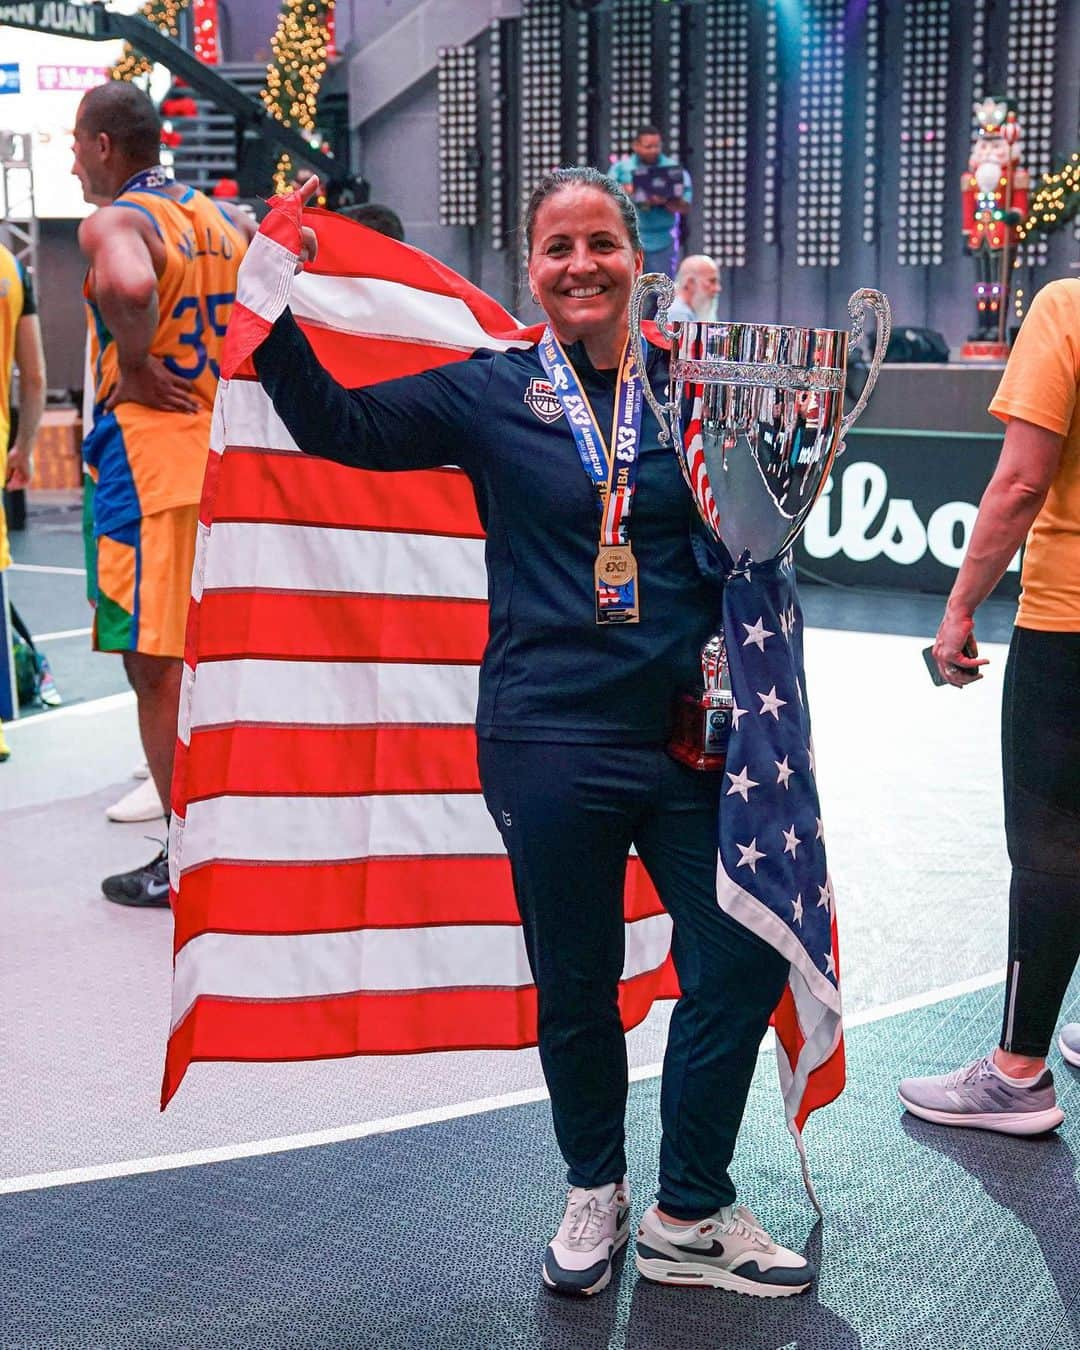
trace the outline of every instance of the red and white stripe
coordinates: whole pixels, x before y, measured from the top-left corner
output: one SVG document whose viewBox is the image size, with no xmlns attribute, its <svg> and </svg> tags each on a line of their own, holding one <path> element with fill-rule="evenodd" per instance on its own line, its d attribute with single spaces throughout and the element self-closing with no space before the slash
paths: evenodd
<svg viewBox="0 0 1080 1350">
<path fill-rule="evenodd" d="M 355 386 L 465 358 L 478 347 L 531 346 L 539 331 L 522 331 L 496 303 L 429 257 L 337 217 L 309 212 L 319 236 L 318 261 L 293 281 L 300 216 L 288 200 L 271 213 L 245 259 L 227 342 L 202 505 L 186 645 L 170 849 L 175 921 L 173 1011 L 162 1093 L 167 1104 L 192 1060 L 296 1059 L 478 1047 L 515 1048 L 535 1043 L 535 1005 L 503 847 L 479 794 L 474 726 L 478 666 L 488 631 L 482 537 L 470 483 L 454 468 L 389 476 L 352 470 L 302 455 L 254 378 L 249 356 L 288 302 L 324 365 L 343 383 Z M 670 924 L 641 865 L 632 857 L 626 891 L 626 959 L 619 998 L 627 1027 L 644 1019 L 654 999 L 678 993 L 668 953 Z"/>
</svg>

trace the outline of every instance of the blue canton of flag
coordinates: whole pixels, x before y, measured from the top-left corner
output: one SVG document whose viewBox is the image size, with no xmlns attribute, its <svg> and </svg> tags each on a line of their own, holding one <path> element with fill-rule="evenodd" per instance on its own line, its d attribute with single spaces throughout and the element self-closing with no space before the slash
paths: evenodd
<svg viewBox="0 0 1080 1350">
<path fill-rule="evenodd" d="M 724 589 L 724 629 L 734 705 L 721 799 L 719 838 L 718 900 L 722 908 L 784 955 L 790 963 L 789 984 L 775 1017 L 779 1069 L 789 1125 L 805 1162 L 800 1131 L 810 1110 L 837 1096 L 844 1082 L 841 1017 L 832 884 L 828 874 L 803 663 L 803 623 L 790 552 L 780 559 L 732 575 Z"/>
</svg>

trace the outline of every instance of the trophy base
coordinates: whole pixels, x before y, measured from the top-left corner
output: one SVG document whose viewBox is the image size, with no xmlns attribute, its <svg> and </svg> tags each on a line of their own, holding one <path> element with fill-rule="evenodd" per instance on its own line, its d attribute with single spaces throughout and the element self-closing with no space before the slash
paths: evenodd
<svg viewBox="0 0 1080 1350">
<path fill-rule="evenodd" d="M 695 770 L 703 772 L 718 772 L 724 768 L 731 727 L 731 710 L 733 702 L 730 692 L 723 690 L 696 695 L 681 694 L 675 703 L 673 732 L 666 749 L 673 758 Z"/>
</svg>

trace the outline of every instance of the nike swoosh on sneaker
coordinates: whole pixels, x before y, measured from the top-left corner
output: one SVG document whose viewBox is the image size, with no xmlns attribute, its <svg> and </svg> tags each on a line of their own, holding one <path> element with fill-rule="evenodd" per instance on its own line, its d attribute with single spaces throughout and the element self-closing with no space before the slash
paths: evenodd
<svg viewBox="0 0 1080 1350">
<path fill-rule="evenodd" d="M 155 898 L 167 893 L 169 890 L 169 882 L 164 883 L 153 880 L 148 880 L 146 887 L 148 896 Z"/>
<path fill-rule="evenodd" d="M 679 1249 L 688 1254 L 704 1256 L 705 1257 L 717 1257 L 725 1255 L 725 1250 L 722 1243 L 714 1239 L 707 1247 L 703 1246 L 683 1247 Z"/>
</svg>

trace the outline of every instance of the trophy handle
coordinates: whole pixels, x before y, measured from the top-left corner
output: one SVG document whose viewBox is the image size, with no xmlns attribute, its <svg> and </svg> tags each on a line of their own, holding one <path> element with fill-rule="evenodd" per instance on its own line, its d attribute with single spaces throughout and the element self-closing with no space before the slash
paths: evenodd
<svg viewBox="0 0 1080 1350">
<path fill-rule="evenodd" d="M 851 342 L 857 342 L 863 332 L 863 320 L 867 310 L 872 311 L 876 318 L 876 337 L 875 348 L 867 378 L 860 396 L 853 409 L 842 420 L 839 433 L 841 446 L 851 428 L 862 413 L 876 384 L 888 345 L 891 329 L 891 308 L 887 298 L 881 291 L 865 288 L 853 293 L 848 302 L 848 309 L 852 319 Z"/>
<path fill-rule="evenodd" d="M 669 341 L 675 342 L 676 330 L 669 329 L 665 322 L 666 314 L 675 297 L 674 281 L 663 273 L 648 273 L 639 277 L 634 286 L 629 303 L 629 327 L 635 361 L 642 376 L 643 393 L 659 424 L 661 441 L 666 444 L 672 440 L 672 427 L 674 404 L 662 405 L 657 401 L 647 377 L 642 334 L 643 308 L 646 296 L 655 290 L 659 296 L 656 324 L 661 334 Z"/>
</svg>

